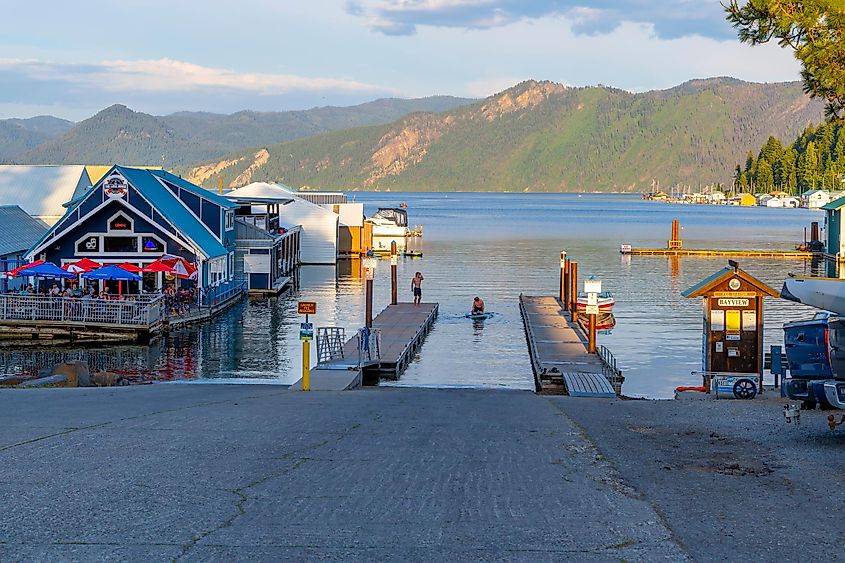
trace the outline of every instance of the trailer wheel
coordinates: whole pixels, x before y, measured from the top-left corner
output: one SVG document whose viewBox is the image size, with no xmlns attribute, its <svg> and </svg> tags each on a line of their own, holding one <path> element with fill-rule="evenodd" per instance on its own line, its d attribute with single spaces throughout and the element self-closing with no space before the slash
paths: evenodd
<svg viewBox="0 0 845 563">
<path fill-rule="evenodd" d="M 755 384 L 752 380 L 744 378 L 736 381 L 733 387 L 733 394 L 738 399 L 753 399 L 757 393 L 757 389 Z"/>
</svg>

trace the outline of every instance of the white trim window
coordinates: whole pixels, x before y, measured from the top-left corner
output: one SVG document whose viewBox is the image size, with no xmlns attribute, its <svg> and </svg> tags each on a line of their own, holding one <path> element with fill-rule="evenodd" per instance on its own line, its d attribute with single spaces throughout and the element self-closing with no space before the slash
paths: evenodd
<svg viewBox="0 0 845 563">
<path fill-rule="evenodd" d="M 233 210 L 226 210 L 224 214 L 225 231 L 230 231 L 234 229 L 234 219 L 235 215 Z"/>
</svg>

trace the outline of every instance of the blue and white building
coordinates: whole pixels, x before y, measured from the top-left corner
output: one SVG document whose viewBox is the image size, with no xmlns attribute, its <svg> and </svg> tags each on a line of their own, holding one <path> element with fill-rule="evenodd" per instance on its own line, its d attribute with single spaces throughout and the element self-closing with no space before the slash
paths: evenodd
<svg viewBox="0 0 845 563">
<path fill-rule="evenodd" d="M 165 254 L 180 256 L 198 268 L 196 284 L 199 288 L 217 288 L 234 283 L 235 217 L 236 205 L 229 200 L 163 170 L 113 166 L 98 182 L 66 204 L 66 212 L 27 253 L 28 260 L 44 259 L 60 266 L 86 257 L 104 264 L 116 264 L 128 262 L 143 268 Z M 160 289 L 168 280 L 160 273 L 144 273 L 144 289 Z"/>
</svg>

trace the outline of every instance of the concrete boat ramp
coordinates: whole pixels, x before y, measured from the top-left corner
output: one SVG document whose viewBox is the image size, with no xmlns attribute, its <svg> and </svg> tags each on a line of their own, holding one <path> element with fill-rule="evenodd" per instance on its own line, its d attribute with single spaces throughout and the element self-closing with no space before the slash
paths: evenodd
<svg viewBox="0 0 845 563">
<path fill-rule="evenodd" d="M 439 309 L 439 303 L 424 303 L 416 305 L 405 302 L 388 306 L 373 319 L 371 331 L 360 330 L 350 338 L 346 338 L 345 330 L 332 327 L 317 328 L 318 365 L 311 370 L 310 384 L 312 390 L 345 390 L 357 388 L 366 383 L 377 383 L 379 378 L 398 379 L 412 361 L 437 317 Z M 291 389 L 302 389 L 301 379 L 292 385 Z"/>
<path fill-rule="evenodd" d="M 586 339 L 578 324 L 573 322 L 569 312 L 564 311 L 559 300 L 552 296 L 533 297 L 520 295 L 520 309 L 524 324 L 529 353 L 534 374 L 536 391 L 540 392 L 549 387 L 561 387 L 569 396 L 598 397 L 616 397 L 621 390 L 622 377 L 612 361 L 608 361 L 609 353 L 605 349 L 601 355 L 588 353 Z"/>
</svg>

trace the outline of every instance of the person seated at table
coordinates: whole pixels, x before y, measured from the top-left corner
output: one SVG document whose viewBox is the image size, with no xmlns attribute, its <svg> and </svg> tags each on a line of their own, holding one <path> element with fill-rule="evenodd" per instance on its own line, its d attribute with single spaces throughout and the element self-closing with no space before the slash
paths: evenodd
<svg viewBox="0 0 845 563">
<path fill-rule="evenodd" d="M 54 283 L 48 293 L 49 297 L 57 297 L 61 295 L 61 291 L 57 284 Z"/>
</svg>

